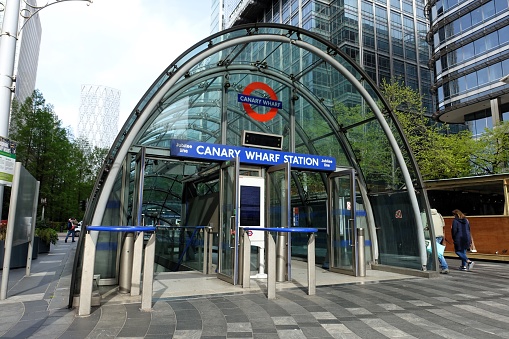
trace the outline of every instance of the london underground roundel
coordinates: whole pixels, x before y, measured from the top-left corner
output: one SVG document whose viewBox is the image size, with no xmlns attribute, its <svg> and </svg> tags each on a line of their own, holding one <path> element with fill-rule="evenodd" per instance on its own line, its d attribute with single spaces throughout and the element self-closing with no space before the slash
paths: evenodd
<svg viewBox="0 0 509 339">
<path fill-rule="evenodd" d="M 273 89 L 265 83 L 259 82 L 253 82 L 246 86 L 243 92 L 238 94 L 238 102 L 241 102 L 247 114 L 253 119 L 261 122 L 265 122 L 269 121 L 275 117 L 277 113 L 278 109 L 282 108 L 282 102 L 278 100 L 277 96 Z M 263 98 L 249 95 L 256 90 L 260 90 L 265 92 L 268 94 L 270 99 Z M 253 108 L 253 106 L 261 106 L 268 107 L 271 109 L 264 114 L 256 112 Z"/>
</svg>

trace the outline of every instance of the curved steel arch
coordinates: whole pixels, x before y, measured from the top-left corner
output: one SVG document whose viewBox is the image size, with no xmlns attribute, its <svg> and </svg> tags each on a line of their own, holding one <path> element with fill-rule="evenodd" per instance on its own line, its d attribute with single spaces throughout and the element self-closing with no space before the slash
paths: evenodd
<svg viewBox="0 0 509 339">
<path fill-rule="evenodd" d="M 259 70 L 258 67 L 247 65 L 238 65 L 233 65 L 225 66 L 214 68 L 209 68 L 204 72 L 197 73 L 178 83 L 172 90 L 173 95 L 178 96 L 186 89 L 196 83 L 200 83 L 208 80 L 210 75 L 224 75 L 225 73 L 234 74 L 244 74 L 244 72 L 254 70 L 259 71 L 261 75 L 286 85 L 287 87 L 295 89 L 324 119 L 329 125 L 333 133 L 343 146 L 343 150 L 348 153 L 351 164 L 360 175 L 363 182 L 362 174 L 350 144 L 345 136 L 343 131 L 336 119 L 327 107 L 312 93 L 307 89 L 305 85 L 299 82 L 291 80 L 290 74 L 268 70 Z M 295 131 L 304 142 L 308 150 L 316 154 L 316 149 L 302 127 L 296 124 Z M 251 122 L 261 130 L 266 130 L 266 126 L 256 120 Z M 150 122 L 157 118 L 157 114 L 153 114 L 145 123 L 147 129 L 149 128 Z M 230 107 L 229 111 L 241 114 L 245 114 L 234 107 Z M 172 95 L 167 95 L 164 100 L 171 103 L 178 98 L 171 100 Z M 161 103 L 159 109 L 164 110 L 164 103 Z M 185 94 L 192 94 L 194 90 L 188 91 L 186 90 Z M 281 118 L 287 120 L 287 117 L 283 115 Z M 198 74 L 198 78 L 193 77 Z M 238 134 L 238 131 L 232 131 Z"/>
</svg>

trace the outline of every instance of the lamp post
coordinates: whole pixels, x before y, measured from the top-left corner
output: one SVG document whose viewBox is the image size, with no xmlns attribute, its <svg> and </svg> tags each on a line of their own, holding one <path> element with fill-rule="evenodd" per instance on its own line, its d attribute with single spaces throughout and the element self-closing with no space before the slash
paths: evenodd
<svg viewBox="0 0 509 339">
<path fill-rule="evenodd" d="M 17 41 L 20 33 L 24 25 L 18 30 L 19 20 L 20 16 L 27 21 L 43 9 L 55 4 L 70 1 L 84 1 L 90 4 L 94 0 L 57 0 L 49 1 L 43 6 L 31 5 L 27 0 L 23 0 L 26 6 L 20 10 L 20 6 L 21 0 L 5 0 L 4 11 L 4 16 L 0 38 L 0 136 L 8 137 L 10 111 L 12 94 L 14 90 L 13 84 L 15 80 L 14 71 L 14 67 Z"/>
<path fill-rule="evenodd" d="M 13 86 L 14 78 L 14 67 L 16 47 L 18 36 L 18 23 L 20 8 L 20 0 L 4 0 L 6 1 L 4 9 L 4 18 L 0 35 L 0 136 L 8 137 L 11 97 L 14 90 Z"/>
<path fill-rule="evenodd" d="M 27 21 L 43 9 L 55 4 L 70 1 L 83 1 L 88 2 L 87 6 L 94 0 L 50 0 L 43 6 L 39 6 L 31 4 L 27 0 L 23 0 L 25 6 L 20 11 L 21 5 L 21 0 L 4 0 L 0 5 L 0 11 L 4 12 L 3 21 L 0 34 L 0 137 L 8 137 L 12 95 L 15 89 L 14 84 L 15 80 L 14 69 L 16 50 L 16 46 L 19 35 Z M 4 185 L 0 183 L 0 220 L 2 216 Z M 25 21 L 18 31 L 20 15 Z"/>
</svg>

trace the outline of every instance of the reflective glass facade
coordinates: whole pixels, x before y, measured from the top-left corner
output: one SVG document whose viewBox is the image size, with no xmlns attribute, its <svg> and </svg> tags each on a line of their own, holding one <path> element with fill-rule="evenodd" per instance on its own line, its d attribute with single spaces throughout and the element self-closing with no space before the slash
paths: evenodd
<svg viewBox="0 0 509 339">
<path fill-rule="evenodd" d="M 366 230 L 366 257 L 369 262 L 415 269 L 435 269 L 435 259 L 427 254 L 425 240 L 433 237 L 424 226 L 429 220 L 427 200 L 418 170 L 399 126 L 387 104 L 365 72 L 350 59 L 347 54 L 320 36 L 293 26 L 261 23 L 237 26 L 213 35 L 199 42 L 167 67 L 135 107 L 118 136 L 99 175 L 84 218 L 84 224 L 101 226 L 150 224 L 157 225 L 202 225 L 201 211 L 193 207 L 198 203 L 205 207 L 206 199 L 219 197 L 220 205 L 232 199 L 227 189 L 230 183 L 216 173 L 229 171 L 230 160 L 222 163 L 205 158 L 181 159 L 169 147 L 178 140 L 237 147 L 243 145 L 243 130 L 282 136 L 281 151 L 334 158 L 337 166 L 329 172 L 345 170 L 355 174 L 355 203 L 348 201 L 347 186 L 338 186 L 338 198 L 334 203 L 343 201 L 346 207 L 342 218 L 349 217 Z M 328 172 L 290 168 L 289 197 L 295 225 L 299 227 L 318 227 L 327 232 L 318 234 L 316 257 L 326 262 L 328 229 L 331 222 L 328 197 Z M 118 275 L 120 240 L 109 232 L 99 232 L 95 268 L 100 277 L 114 283 Z M 281 105 L 272 119 L 254 119 L 238 97 L 254 85 L 272 88 L 273 94 L 259 90 L 252 92 L 260 98 L 276 96 Z M 159 231 L 155 250 L 159 261 L 168 252 L 167 241 L 171 233 Z M 221 234 L 230 223 L 230 211 L 226 205 L 221 206 L 215 232 Z M 266 174 L 269 170 L 263 166 L 245 167 L 240 163 L 240 175 Z M 297 255 L 306 243 L 305 237 L 292 236 L 292 253 Z M 357 103 L 344 104 L 341 86 L 347 87 Z M 75 289 L 79 288 L 79 270 L 83 262 L 82 253 L 77 256 Z M 262 116 L 267 114 L 269 107 L 251 106 Z M 349 227 L 348 222 L 342 224 L 343 231 Z M 354 205 L 355 216 L 348 214 Z"/>
<path fill-rule="evenodd" d="M 437 99 L 434 116 L 443 122 L 456 123 L 466 122 L 475 135 L 479 135 L 485 127 L 490 128 L 499 121 L 504 120 L 504 114 L 507 110 L 506 105 L 509 100 L 509 85 L 500 80 L 509 73 L 509 2 L 505 0 L 477 1 L 440 0 L 428 2 L 427 9 L 430 15 L 431 27 L 428 38 L 433 47 L 430 63 L 434 68 L 435 76 L 432 91 Z"/>
<path fill-rule="evenodd" d="M 424 0 L 376 0 L 330 0 L 326 1 L 302 0 L 273 0 L 269 1 L 225 0 L 224 5 L 225 28 L 238 24 L 250 22 L 266 22 L 281 23 L 301 27 L 318 34 L 327 39 L 346 53 L 361 66 L 375 83 L 380 84 L 384 79 L 399 78 L 407 85 L 419 91 L 423 96 L 423 103 L 430 115 L 434 111 L 430 91 L 432 75 L 428 65 L 430 54 L 430 47 L 425 40 L 429 26 L 424 14 Z M 351 96 L 350 86 L 346 83 L 338 84 L 338 90 L 342 95 L 341 100 L 347 104 L 355 104 L 355 98 Z"/>
</svg>

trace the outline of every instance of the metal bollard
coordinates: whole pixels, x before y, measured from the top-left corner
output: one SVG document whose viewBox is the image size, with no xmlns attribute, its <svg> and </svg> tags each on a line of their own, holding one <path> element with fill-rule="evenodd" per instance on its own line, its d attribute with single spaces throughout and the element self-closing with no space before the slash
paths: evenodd
<svg viewBox="0 0 509 339">
<path fill-rule="evenodd" d="M 364 229 L 362 228 L 358 228 L 357 231 L 358 256 L 358 276 L 363 277 L 367 276 L 366 275 L 366 271 L 365 250 L 365 236 Z"/>
<path fill-rule="evenodd" d="M 134 243 L 134 233 L 127 233 L 123 244 L 120 261 L 119 286 L 119 293 L 129 293 L 131 289 L 132 267 L 133 263 Z"/>
</svg>

